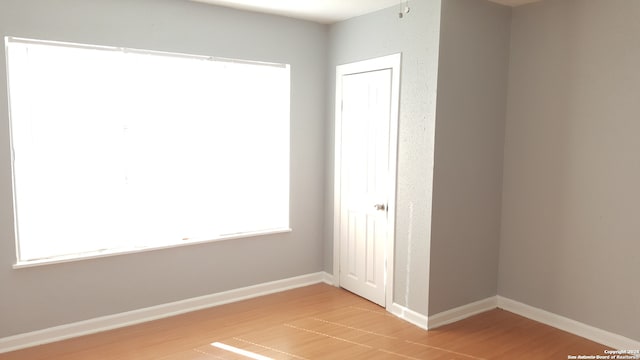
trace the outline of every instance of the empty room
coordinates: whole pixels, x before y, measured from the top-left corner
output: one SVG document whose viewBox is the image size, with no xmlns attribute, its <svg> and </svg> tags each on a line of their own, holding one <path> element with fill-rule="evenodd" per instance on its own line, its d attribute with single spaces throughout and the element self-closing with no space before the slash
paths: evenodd
<svg viewBox="0 0 640 360">
<path fill-rule="evenodd" d="M 637 207 L 640 202 L 640 117 L 639 0 L 0 0 L 0 35 L 4 44 L 0 61 L 0 360 L 78 359 L 640 359 L 640 230 Z"/>
</svg>

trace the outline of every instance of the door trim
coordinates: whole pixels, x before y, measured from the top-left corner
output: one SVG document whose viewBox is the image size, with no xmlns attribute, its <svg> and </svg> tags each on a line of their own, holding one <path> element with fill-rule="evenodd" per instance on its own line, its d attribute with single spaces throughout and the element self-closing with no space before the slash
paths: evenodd
<svg viewBox="0 0 640 360">
<path fill-rule="evenodd" d="M 397 175 L 398 134 L 399 114 L 401 53 L 395 54 L 357 62 L 336 66 L 336 75 L 335 122 L 334 182 L 333 257 L 334 286 L 340 286 L 340 227 L 341 215 L 340 211 L 341 189 L 342 133 L 342 77 L 346 75 L 388 69 L 392 70 L 391 91 L 391 97 L 389 133 L 389 167 L 391 175 L 388 184 L 388 230 L 385 249 L 385 308 L 390 309 L 393 303 L 394 256 L 395 244 L 396 200 Z"/>
</svg>

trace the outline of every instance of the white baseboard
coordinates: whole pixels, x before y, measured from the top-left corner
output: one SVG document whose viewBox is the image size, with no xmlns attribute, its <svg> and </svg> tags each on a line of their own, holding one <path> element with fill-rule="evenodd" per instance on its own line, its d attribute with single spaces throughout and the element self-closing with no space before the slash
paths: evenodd
<svg viewBox="0 0 640 360">
<path fill-rule="evenodd" d="M 493 296 L 488 298 L 455 308 L 428 317 L 429 329 L 433 329 L 451 323 L 470 317 L 474 315 L 494 309 L 497 307 L 497 296 Z"/>
<path fill-rule="evenodd" d="M 333 276 L 323 272 L 319 272 L 300 276 L 251 286 L 155 306 L 123 313 L 106 316 L 17 335 L 0 338 L 0 353 L 7 352 L 67 339 L 128 326 L 225 304 L 292 289 L 333 280 Z"/>
<path fill-rule="evenodd" d="M 429 321 L 428 317 L 422 314 L 405 307 L 394 302 L 387 310 L 394 315 L 400 318 L 421 328 L 426 330 L 428 329 Z"/>
<path fill-rule="evenodd" d="M 323 272 L 319 272 L 300 276 L 227 291 L 117 314 L 87 320 L 8 337 L 0 338 L 0 354 L 7 352 L 90 334 L 164 318 L 189 312 L 297 288 L 319 283 L 335 284 L 333 275 Z M 430 329 L 454 322 L 497 307 L 602 344 L 621 350 L 631 350 L 640 349 L 640 342 L 575 321 L 501 296 L 495 296 L 437 314 L 428 317 L 398 304 L 394 303 L 387 310 L 394 315 L 423 329 Z"/>
<path fill-rule="evenodd" d="M 395 303 L 388 309 L 391 313 L 424 329 L 432 329 L 467 318 L 474 315 L 497 308 L 499 308 L 570 333 L 619 350 L 635 350 L 640 349 L 640 342 L 620 335 L 616 334 L 534 307 L 500 296 L 495 296 L 427 317 Z"/>
<path fill-rule="evenodd" d="M 533 320 L 588 339 L 601 344 L 620 350 L 635 350 L 640 349 L 640 342 L 623 336 L 599 329 L 559 315 L 512 300 L 501 296 L 497 296 L 497 306 L 502 309 Z"/>
<path fill-rule="evenodd" d="M 333 286 L 337 285 L 336 284 L 335 280 L 334 275 L 330 274 L 326 272 L 322 272 L 323 276 L 323 280 L 322 281 L 327 284 Z"/>
</svg>

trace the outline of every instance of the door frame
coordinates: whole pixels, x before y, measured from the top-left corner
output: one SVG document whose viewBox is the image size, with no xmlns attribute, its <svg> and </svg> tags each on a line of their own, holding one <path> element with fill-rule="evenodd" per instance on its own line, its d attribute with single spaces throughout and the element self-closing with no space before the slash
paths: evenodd
<svg viewBox="0 0 640 360">
<path fill-rule="evenodd" d="M 335 129 L 334 177 L 333 262 L 333 280 L 335 286 L 340 286 L 340 253 L 341 189 L 342 141 L 342 77 L 346 75 L 355 74 L 379 70 L 391 69 L 392 73 L 391 86 L 391 98 L 389 124 L 389 170 L 387 214 L 388 222 L 388 230 L 385 249 L 385 309 L 390 309 L 393 302 L 394 258 L 395 242 L 396 202 L 397 176 L 398 137 L 401 64 L 401 53 L 394 54 L 337 66 L 336 71 L 335 117 L 334 124 Z"/>
</svg>

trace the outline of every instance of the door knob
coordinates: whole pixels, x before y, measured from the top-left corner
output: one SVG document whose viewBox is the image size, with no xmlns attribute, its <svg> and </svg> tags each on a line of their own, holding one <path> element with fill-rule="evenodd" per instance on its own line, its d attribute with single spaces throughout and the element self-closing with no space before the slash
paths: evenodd
<svg viewBox="0 0 640 360">
<path fill-rule="evenodd" d="M 376 210 L 382 211 L 386 210 L 386 204 L 378 204 L 374 205 L 374 207 Z"/>
</svg>

